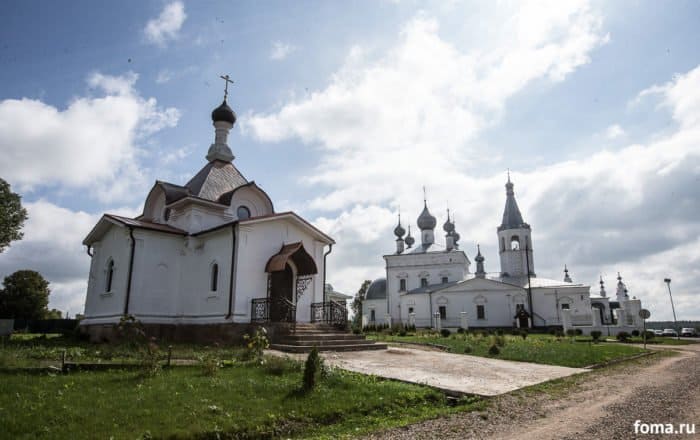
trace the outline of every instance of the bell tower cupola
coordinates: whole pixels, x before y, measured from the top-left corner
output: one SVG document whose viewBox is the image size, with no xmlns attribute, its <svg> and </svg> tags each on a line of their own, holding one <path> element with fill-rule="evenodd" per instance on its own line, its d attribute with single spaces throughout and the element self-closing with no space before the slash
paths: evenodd
<svg viewBox="0 0 700 440">
<path fill-rule="evenodd" d="M 506 186 L 506 201 L 501 225 L 497 229 L 501 270 L 502 276 L 518 277 L 523 276 L 535 276 L 530 224 L 525 223 L 516 201 L 514 193 L 514 185 L 511 181 L 509 172 Z"/>
</svg>

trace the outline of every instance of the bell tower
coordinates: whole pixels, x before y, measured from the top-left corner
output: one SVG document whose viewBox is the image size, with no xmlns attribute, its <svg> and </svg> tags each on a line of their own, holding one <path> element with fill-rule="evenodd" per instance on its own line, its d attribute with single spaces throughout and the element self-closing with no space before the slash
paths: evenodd
<svg viewBox="0 0 700 440">
<path fill-rule="evenodd" d="M 514 277 L 527 276 L 535 277 L 531 233 L 531 229 L 530 225 L 524 222 L 515 198 L 514 191 L 514 185 L 510 180 L 510 176 L 508 173 L 508 180 L 505 186 L 506 190 L 506 202 L 501 225 L 497 229 L 501 270 L 501 275 Z"/>
</svg>

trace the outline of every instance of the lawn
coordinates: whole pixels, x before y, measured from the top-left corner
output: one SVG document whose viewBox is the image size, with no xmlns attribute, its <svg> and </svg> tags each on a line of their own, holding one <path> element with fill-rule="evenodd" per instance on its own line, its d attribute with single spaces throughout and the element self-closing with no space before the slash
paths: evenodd
<svg viewBox="0 0 700 440">
<path fill-rule="evenodd" d="M 20 372 L 0 369 L 0 419 L 3 431 L 0 437 L 17 439 L 146 438 L 274 438 L 278 437 L 333 438 L 353 436 L 384 428 L 399 426 L 451 413 L 483 408 L 487 403 L 473 396 L 455 402 L 431 388 L 333 369 L 325 371 L 315 389 L 309 392 L 301 392 L 303 363 L 266 356 L 263 363 L 241 360 L 241 348 L 179 345 L 172 348 L 174 354 L 182 358 L 205 359 L 200 365 L 167 369 L 149 377 L 139 370 L 76 371 L 68 374 Z M 97 345 L 57 338 L 19 338 L 4 342 L 1 354 L 13 366 L 54 362 L 64 349 L 83 362 L 120 359 L 138 364 L 138 357 L 127 346 Z M 207 359 L 225 360 L 226 367 L 207 369 Z"/>
<path fill-rule="evenodd" d="M 590 338 L 557 337 L 543 334 L 529 334 L 525 340 L 519 336 L 507 335 L 503 336 L 503 346 L 499 346 L 499 354 L 495 355 L 489 354 L 489 348 L 494 344 L 494 336 L 484 336 L 480 332 L 464 334 L 453 334 L 448 337 L 443 337 L 434 332 L 418 332 L 402 336 L 379 333 L 369 334 L 368 338 L 390 342 L 433 344 L 446 347 L 453 353 L 466 353 L 472 355 L 502 359 L 572 367 L 583 367 L 646 352 L 641 348 L 629 345 L 605 342 L 596 344 L 590 342 Z"/>
</svg>

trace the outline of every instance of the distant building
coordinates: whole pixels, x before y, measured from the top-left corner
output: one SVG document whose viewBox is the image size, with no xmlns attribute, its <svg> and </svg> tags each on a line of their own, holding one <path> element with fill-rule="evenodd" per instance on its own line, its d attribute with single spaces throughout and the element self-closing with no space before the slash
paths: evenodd
<svg viewBox="0 0 700 440">
<path fill-rule="evenodd" d="M 493 274 L 486 273 L 485 260 L 477 245 L 475 273 L 470 272 L 471 261 L 459 245 L 460 236 L 448 211 L 443 228 L 445 235 L 444 245 L 436 243 L 434 230 L 438 221 L 430 212 L 424 199 L 424 209 L 416 220 L 420 234 L 420 243 L 416 245 L 409 226 L 407 235 L 400 218 L 395 230 L 396 252 L 384 256 L 387 277 L 374 280 L 368 288 L 363 304 L 363 319 L 366 324 L 402 323 L 422 327 L 518 327 L 522 328 L 560 326 L 567 328 L 574 326 L 597 328 L 603 325 L 616 323 L 622 326 L 641 327 L 641 319 L 637 316 L 642 304 L 638 299 L 629 299 L 623 281 L 619 276 L 617 301 L 609 302 L 605 295 L 601 279 L 601 296 L 590 296 L 590 285 L 573 282 L 566 267 L 561 281 L 537 276 L 535 272 L 532 232 L 531 226 L 524 221 L 515 198 L 514 186 L 509 177 L 506 185 L 506 201 L 502 221 L 497 229 L 500 263 L 500 272 Z"/>
</svg>

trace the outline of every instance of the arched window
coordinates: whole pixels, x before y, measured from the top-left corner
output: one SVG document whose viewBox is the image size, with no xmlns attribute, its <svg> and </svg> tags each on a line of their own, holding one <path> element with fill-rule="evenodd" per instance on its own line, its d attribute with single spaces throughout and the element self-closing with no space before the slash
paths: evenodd
<svg viewBox="0 0 700 440">
<path fill-rule="evenodd" d="M 105 292 L 111 292 L 112 288 L 113 277 L 114 271 L 114 262 L 111 258 L 108 263 L 106 273 Z"/>
<path fill-rule="evenodd" d="M 516 235 L 515 235 L 511 237 L 511 250 L 519 250 L 520 248 L 520 241 L 518 236 Z"/>
<path fill-rule="evenodd" d="M 399 291 L 401 292 L 405 292 L 406 290 L 406 279 L 404 278 L 402 278 L 398 281 L 400 282 Z"/>
<path fill-rule="evenodd" d="M 244 220 L 250 218 L 251 214 L 249 208 L 243 205 L 242 205 L 237 208 L 237 215 L 239 220 Z"/>
<path fill-rule="evenodd" d="M 165 208 L 163 217 L 165 221 L 168 221 L 170 217 L 171 212 L 171 208 Z"/>
<path fill-rule="evenodd" d="M 218 282 L 218 265 L 219 264 L 215 263 L 211 266 L 211 283 L 210 290 L 215 292 L 216 290 L 217 292 Z"/>
</svg>

